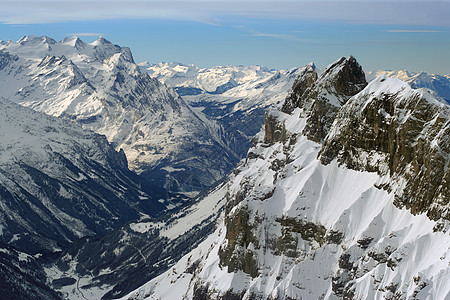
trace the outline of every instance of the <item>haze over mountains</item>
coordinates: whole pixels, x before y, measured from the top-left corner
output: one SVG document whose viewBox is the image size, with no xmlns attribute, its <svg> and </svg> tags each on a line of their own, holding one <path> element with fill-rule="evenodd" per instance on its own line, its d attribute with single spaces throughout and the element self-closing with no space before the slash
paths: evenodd
<svg viewBox="0 0 450 300">
<path fill-rule="evenodd" d="M 285 299 L 394 298 L 443 299 L 450 295 L 449 250 L 449 167 L 450 157 L 449 76 L 383 71 L 365 72 L 354 57 L 341 58 L 320 71 L 313 64 L 289 70 L 272 70 L 262 67 L 235 66 L 204 68 L 176 63 L 135 63 L 129 48 L 117 46 L 101 37 L 91 44 L 74 37 L 57 42 L 48 37 L 27 36 L 16 42 L 0 42 L 0 165 L 0 276 L 0 295 L 16 299 L 184 299 Z"/>
</svg>

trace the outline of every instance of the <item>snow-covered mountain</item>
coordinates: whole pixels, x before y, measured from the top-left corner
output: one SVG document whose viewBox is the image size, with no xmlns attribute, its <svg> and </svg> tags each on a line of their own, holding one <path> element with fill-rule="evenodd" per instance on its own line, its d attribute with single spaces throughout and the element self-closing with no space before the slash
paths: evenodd
<svg viewBox="0 0 450 300">
<path fill-rule="evenodd" d="M 124 152 L 117 152 L 107 141 L 105 137 L 81 128 L 78 124 L 46 115 L 18 105 L 0 97 L 0 242 L 32 254 L 60 250 L 83 236 L 106 233 L 129 221 L 138 219 L 143 215 L 157 216 L 166 210 L 165 202 L 169 196 L 163 188 L 154 186 L 129 170 Z"/>
<path fill-rule="evenodd" d="M 4 98 L 45 113 L 56 116 L 68 117 L 79 122 L 86 128 L 105 135 L 110 142 L 114 143 L 117 149 L 123 149 L 127 156 L 130 168 L 158 184 L 164 185 L 172 191 L 197 192 L 220 178 L 234 166 L 238 159 L 216 136 L 214 124 L 207 123 L 202 112 L 192 110 L 173 90 L 147 74 L 141 73 L 128 48 L 114 45 L 100 36 L 95 42 L 88 44 L 75 37 L 67 38 L 59 43 L 47 37 L 27 36 L 16 42 L 0 42 L 0 80 L 2 87 L 0 94 Z"/>
<path fill-rule="evenodd" d="M 146 218 L 129 223 L 121 228 L 101 237 L 90 237 L 80 240 L 68 249 L 64 251 L 50 264 L 46 268 L 47 280 L 52 288 L 64 294 L 67 299 L 110 299 L 119 297 L 127 294 L 170 268 L 183 256 L 198 245 L 207 236 L 214 231 L 214 225 L 226 202 L 226 195 L 227 187 L 225 182 L 220 182 L 203 195 L 199 195 L 195 200 L 179 210 L 170 212 L 156 218 Z"/>
<path fill-rule="evenodd" d="M 305 67 L 285 102 L 276 106 L 267 116 L 264 130 L 258 134 L 247 156 L 234 171 L 226 185 L 227 202 L 214 231 L 195 249 L 183 257 L 175 266 L 122 299 L 412 299 L 447 299 L 450 294 L 449 215 L 450 107 L 425 92 L 415 90 L 400 80 L 381 76 L 367 84 L 362 69 L 352 56 L 334 62 L 319 76 L 311 65 Z M 212 199 L 221 197 L 216 190 L 207 197 Z"/>
<path fill-rule="evenodd" d="M 37 300 L 46 299 L 50 300 L 57 299 L 61 299 L 62 295 L 50 288 L 47 284 L 47 276 L 44 270 L 42 259 L 38 258 L 38 255 L 33 256 L 15 249 L 0 242 L 0 294 L 2 299 L 16 299 Z"/>
<path fill-rule="evenodd" d="M 194 65 L 184 65 L 180 63 L 172 62 L 170 63 L 162 62 L 154 64 L 149 62 L 138 63 L 141 69 L 145 71 L 153 77 L 158 79 L 162 82 L 171 86 L 181 95 L 195 95 L 203 93 L 214 94 L 221 94 L 237 86 L 251 82 L 253 82 L 276 75 L 277 71 L 271 70 L 261 66 L 253 66 L 249 67 L 241 66 L 220 66 L 209 68 L 201 68 Z"/>
<path fill-rule="evenodd" d="M 404 70 L 398 71 L 375 71 L 367 72 L 366 75 L 369 81 L 380 75 L 384 75 L 395 78 L 398 78 L 403 81 L 408 83 L 412 87 L 416 89 L 423 88 L 429 89 L 437 93 L 438 96 L 445 100 L 450 104 L 450 74 L 445 75 L 431 74 L 424 72 L 415 73 Z"/>
<path fill-rule="evenodd" d="M 200 111 L 216 124 L 218 138 L 234 153 L 240 158 L 244 157 L 250 145 L 251 138 L 262 128 L 267 108 L 276 103 L 284 100 L 294 81 L 299 74 L 299 68 L 288 70 L 272 70 L 259 66 L 220 66 L 209 68 L 200 68 L 193 65 L 185 65 L 178 63 L 163 63 L 153 64 L 146 62 L 139 64 L 141 69 L 163 82 L 173 87 L 191 106 Z"/>
</svg>

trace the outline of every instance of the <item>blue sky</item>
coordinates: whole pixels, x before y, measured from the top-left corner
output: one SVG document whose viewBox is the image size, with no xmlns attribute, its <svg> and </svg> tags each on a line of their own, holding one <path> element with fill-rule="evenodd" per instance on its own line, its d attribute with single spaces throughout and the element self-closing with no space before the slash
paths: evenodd
<svg viewBox="0 0 450 300">
<path fill-rule="evenodd" d="M 200 0 L 196 1 L 176 0 L 136 0 L 132 1 L 114 0 L 75 1 L 67 0 L 48 0 L 8 1 L 0 0 L 0 40 L 17 40 L 26 34 L 46 35 L 61 41 L 65 36 L 76 35 L 89 42 L 102 35 L 113 43 L 130 47 L 137 62 L 148 60 L 152 62 L 173 61 L 202 66 L 227 65 L 262 65 L 272 68 L 289 68 L 304 65 L 312 60 L 318 67 L 323 67 L 342 56 L 354 55 L 366 70 L 385 69 L 404 69 L 444 74 L 450 74 L 450 0 L 432 1 L 383 1 L 361 0 L 339 1 L 335 0 L 321 1 L 272 1 Z"/>
</svg>

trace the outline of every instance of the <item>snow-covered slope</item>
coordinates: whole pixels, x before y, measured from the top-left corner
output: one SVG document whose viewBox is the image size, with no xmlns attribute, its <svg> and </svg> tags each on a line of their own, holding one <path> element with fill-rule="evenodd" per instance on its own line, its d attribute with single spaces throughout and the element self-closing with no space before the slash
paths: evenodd
<svg viewBox="0 0 450 300">
<path fill-rule="evenodd" d="M 214 233 L 169 270 L 122 299 L 416 299 L 447 299 L 450 294 L 450 257 L 448 169 L 449 150 L 449 107 L 395 79 L 380 77 L 365 87 L 364 73 L 353 57 L 339 59 L 319 76 L 307 65 L 283 106 L 279 105 L 269 113 L 264 130 L 257 137 L 245 160 L 237 167 L 228 183 L 227 204 Z M 427 202 L 420 202 L 419 209 L 412 205 L 397 200 L 418 180 L 429 182 L 428 168 L 432 168 L 431 172 L 438 188 L 418 188 L 414 196 L 421 199 L 432 191 L 434 196 Z M 378 144 L 382 141 L 390 145 L 386 149 Z M 405 126 L 412 130 L 410 135 L 404 131 Z M 326 118 L 316 118 L 322 113 L 326 114 Z"/>
<path fill-rule="evenodd" d="M 0 241 L 32 254 L 43 251 L 53 251 L 58 250 L 81 237 L 94 234 L 103 234 L 131 220 L 139 219 L 142 214 L 157 216 L 167 208 L 161 203 L 167 199 L 167 194 L 162 188 L 153 186 L 128 169 L 126 158 L 123 151 L 117 152 L 107 141 L 105 137 L 86 130 L 69 121 L 49 116 L 18 105 L 0 97 Z"/>
<path fill-rule="evenodd" d="M 237 159 L 213 133 L 209 123 L 205 123 L 202 113 L 193 111 L 174 91 L 145 73 L 141 73 L 138 66 L 134 63 L 130 50 L 113 44 L 101 37 L 91 44 L 85 43 L 76 37 L 67 38 L 59 43 L 47 37 L 28 36 L 16 42 L 0 42 L 0 80 L 2 87 L 0 95 L 7 99 L 42 112 L 56 116 L 63 116 L 76 120 L 86 128 L 105 135 L 110 142 L 114 143 L 117 149 L 123 149 L 127 156 L 130 168 L 141 173 L 148 178 L 173 190 L 192 191 L 196 192 L 218 180 L 236 163 Z"/>
<path fill-rule="evenodd" d="M 147 62 L 139 63 L 140 67 L 153 77 L 157 78 L 162 82 L 174 87 L 180 95 L 193 95 L 202 93 L 217 94 L 221 94 L 230 89 L 249 82 L 253 82 L 276 75 L 276 71 L 270 70 L 264 67 L 258 66 L 245 67 L 243 66 L 220 66 L 209 68 L 200 68 L 194 65 L 185 65 L 178 63 L 160 63 L 154 64 Z"/>
<path fill-rule="evenodd" d="M 376 77 L 381 75 L 385 75 L 390 77 L 397 78 L 409 84 L 416 89 L 422 88 L 429 89 L 437 93 L 437 95 L 446 101 L 450 104 L 450 74 L 445 75 L 429 74 L 425 72 L 421 72 L 417 73 L 409 72 L 405 70 L 398 71 L 372 71 L 366 73 L 368 80 L 370 81 Z"/>
<path fill-rule="evenodd" d="M 151 64 L 147 62 L 140 64 L 141 68 L 152 76 L 173 87 L 191 105 L 208 117 L 215 125 L 217 138 L 240 158 L 244 157 L 250 145 L 251 139 L 260 129 L 264 122 L 265 114 L 268 107 L 272 104 L 283 101 L 300 71 L 296 68 L 289 70 L 272 70 L 259 66 L 246 67 L 242 66 L 220 66 L 209 68 L 200 68 L 193 65 L 184 65 L 177 63 L 165 63 Z"/>
<path fill-rule="evenodd" d="M 46 282 L 47 278 L 41 260 L 34 256 L 28 254 L 17 250 L 4 244 L 0 243 L 0 295 L 2 299 L 12 299 L 37 300 L 46 299 L 50 300 L 57 299 L 61 299 L 61 295 L 56 292 L 47 286 Z"/>
<path fill-rule="evenodd" d="M 213 232 L 215 223 L 226 202 L 227 185 L 222 181 L 210 189 L 208 193 L 198 196 L 193 202 L 174 212 L 169 212 L 157 218 L 145 218 L 130 223 L 102 237 L 90 237 L 80 240 L 71 247 L 63 252 L 59 256 L 46 271 L 49 282 L 56 282 L 51 285 L 54 289 L 63 293 L 67 299 L 109 299 L 125 295 L 170 268 L 183 256 L 198 245 L 207 236 Z M 64 282 L 59 278 L 66 278 Z"/>
</svg>

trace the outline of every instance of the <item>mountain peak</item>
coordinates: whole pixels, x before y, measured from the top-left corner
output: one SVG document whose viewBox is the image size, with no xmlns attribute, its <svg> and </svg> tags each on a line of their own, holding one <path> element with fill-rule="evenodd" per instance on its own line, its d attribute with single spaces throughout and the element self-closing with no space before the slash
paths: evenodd
<svg viewBox="0 0 450 300">
<path fill-rule="evenodd" d="M 92 43 L 90 44 L 94 46 L 99 45 L 106 45 L 104 44 L 112 45 L 112 43 L 108 40 L 103 37 L 104 36 L 100 36 Z"/>
<path fill-rule="evenodd" d="M 70 45 L 71 46 L 77 49 L 77 50 L 81 50 L 85 48 L 86 44 L 86 43 L 81 40 L 78 36 L 74 36 L 70 37 L 66 37 L 62 42 L 64 44 Z"/>
<path fill-rule="evenodd" d="M 282 107 L 282 111 L 291 114 L 295 108 L 299 108 L 303 109 L 303 114 L 308 116 L 304 134 L 310 139 L 319 143 L 325 137 L 331 125 L 338 110 L 348 99 L 362 90 L 367 84 L 362 68 L 352 55 L 346 58 L 344 56 L 328 66 L 324 72 L 318 77 L 314 64 L 310 63 L 303 70 L 294 84 L 291 92 L 285 101 Z"/>
<path fill-rule="evenodd" d="M 373 80 L 362 92 L 352 98 L 339 110 L 332 127 L 324 141 L 320 155 L 322 163 L 329 164 L 334 158 L 352 170 L 376 172 L 382 176 L 388 174 L 393 179 L 384 188 L 395 193 L 395 201 L 397 206 L 409 208 L 413 214 L 426 212 L 429 218 L 436 220 L 440 218 L 450 219 L 448 209 L 449 189 L 445 187 L 449 172 L 446 166 L 449 162 L 449 141 L 448 134 L 450 130 L 449 118 L 450 114 L 449 106 L 438 101 L 432 96 L 411 88 L 408 84 L 396 78 L 392 78 L 382 75 Z M 400 188 L 395 184 L 404 180 L 405 184 Z"/>
<path fill-rule="evenodd" d="M 353 56 L 346 57 L 348 58 L 343 57 L 331 64 L 326 69 L 321 75 L 319 79 L 327 89 L 334 88 L 334 92 L 348 99 L 350 97 L 354 95 L 367 85 L 367 82 L 362 68 Z M 337 104 L 337 103 L 329 102 L 339 107 L 343 102 Z"/>
<path fill-rule="evenodd" d="M 34 35 L 27 35 L 29 36 L 24 36 L 17 41 L 17 43 L 21 43 L 29 41 L 36 38 L 36 36 Z"/>
<path fill-rule="evenodd" d="M 314 62 L 311 62 L 306 65 L 307 68 L 311 68 L 315 70 L 316 70 L 316 66 L 315 66 Z"/>
<path fill-rule="evenodd" d="M 290 113 L 297 107 L 304 107 L 306 98 L 304 95 L 309 88 L 311 88 L 318 78 L 314 63 L 311 62 L 299 71 L 300 73 L 294 83 L 291 92 L 285 101 L 282 108 L 282 112 Z"/>
<path fill-rule="evenodd" d="M 34 35 L 29 35 L 21 38 L 17 43 L 22 44 L 43 44 L 52 45 L 57 43 L 55 40 L 47 36 L 40 36 L 38 37 Z"/>
</svg>

